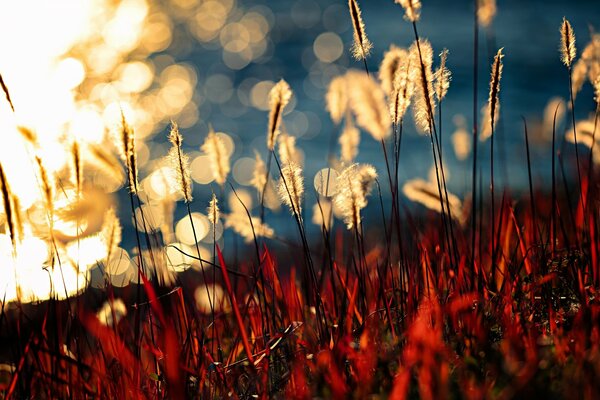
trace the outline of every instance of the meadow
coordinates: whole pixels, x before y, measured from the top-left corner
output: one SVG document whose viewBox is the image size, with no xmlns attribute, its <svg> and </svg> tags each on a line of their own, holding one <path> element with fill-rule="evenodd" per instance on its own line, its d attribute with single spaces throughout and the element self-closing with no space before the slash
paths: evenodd
<svg viewBox="0 0 600 400">
<path fill-rule="evenodd" d="M 360 0 L 345 0 L 343 18 L 353 34 L 343 48 L 355 58 L 350 69 L 329 68 L 323 103 L 333 126 L 326 160 L 318 166 L 294 132 L 303 123 L 310 132 L 311 114 L 295 111 L 299 99 L 284 75 L 250 83 L 246 101 L 262 111 L 259 131 L 252 130 L 253 157 L 236 157 L 236 134 L 225 134 L 206 119 L 202 136 L 191 132 L 208 103 L 194 92 L 199 73 L 165 53 L 183 23 L 207 49 L 220 39 L 227 68 L 242 70 L 268 53 L 269 16 L 262 7 L 245 12 L 231 0 L 178 1 L 160 6 L 137 0 L 82 11 L 94 22 L 74 46 L 67 31 L 52 73 L 62 78 L 49 97 L 35 98 L 37 77 L 0 69 L 0 125 L 7 141 L 0 149 L 0 344 L 0 399 L 111 399 L 314 398 L 427 399 L 600 398 L 600 226 L 597 176 L 600 157 L 596 136 L 600 119 L 600 35 L 589 26 L 589 37 L 577 37 L 568 17 L 556 21 L 554 54 L 563 71 L 552 79 L 563 83 L 565 100 L 549 98 L 542 123 L 519 119 L 520 155 L 506 157 L 497 132 L 503 128 L 503 71 L 511 62 L 511 50 L 492 40 L 494 18 L 503 11 L 495 0 L 475 0 L 471 9 L 473 30 L 470 103 L 452 127 L 444 111 L 451 99 L 453 49 L 440 49 L 421 34 L 421 20 L 427 18 L 428 1 L 395 0 L 398 26 L 412 35 L 406 47 L 392 45 L 379 61 L 371 55 L 373 46 Z M 427 143 L 429 176 L 405 179 L 400 171 L 409 169 L 411 134 Z M 203 93 L 226 117 L 240 117 L 219 98 L 228 90 L 222 75 L 214 74 Z M 313 49 L 320 62 L 336 62 L 339 36 L 328 32 Z M 449 158 L 467 164 L 464 193 L 450 189 Z M 547 151 L 548 168 L 534 159 L 541 150 Z M 546 135 L 548 146 L 538 150 L 539 135 Z M 375 148 L 367 153 L 372 162 L 360 155 L 365 145 Z M 481 63 L 485 38 L 489 58 Z M 179 22 L 169 21 L 167 7 Z"/>
</svg>

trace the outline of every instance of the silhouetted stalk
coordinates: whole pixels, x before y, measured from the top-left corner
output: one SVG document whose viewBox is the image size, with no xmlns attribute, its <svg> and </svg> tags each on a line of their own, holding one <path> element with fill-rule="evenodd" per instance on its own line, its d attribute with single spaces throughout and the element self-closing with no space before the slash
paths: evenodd
<svg viewBox="0 0 600 400">
<path fill-rule="evenodd" d="M 475 273 L 475 248 L 477 232 L 477 166 L 478 118 L 478 47 L 479 33 L 478 10 L 478 0 L 474 0 L 474 33 L 473 56 L 473 137 L 472 135 L 473 151 L 472 182 L 472 200 L 471 223 L 471 252 L 472 272 Z M 478 276 L 478 285 L 479 293 L 482 293 L 483 288 L 483 284 L 482 276 Z"/>
</svg>

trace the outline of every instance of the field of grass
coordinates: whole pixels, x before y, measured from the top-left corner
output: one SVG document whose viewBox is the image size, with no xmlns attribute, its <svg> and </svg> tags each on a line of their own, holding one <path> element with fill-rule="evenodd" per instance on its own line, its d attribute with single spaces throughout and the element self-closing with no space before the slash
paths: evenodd
<svg viewBox="0 0 600 400">
<path fill-rule="evenodd" d="M 36 195 L 24 198 L 20 174 L 0 158 L 1 215 L 0 252 L 0 399 L 107 399 L 318 398 L 427 399 L 600 398 L 600 212 L 596 134 L 600 113 L 600 34 L 576 40 L 568 19 L 556 23 L 557 58 L 564 64 L 563 82 L 569 101 L 553 105 L 546 128 L 552 134 L 550 185 L 538 184 L 531 171 L 532 164 L 528 121 L 523 117 L 523 172 L 529 184 L 523 192 L 496 184 L 503 166 L 497 160 L 496 126 L 501 118 L 503 65 L 510 62 L 510 50 L 499 45 L 488 65 L 479 65 L 480 37 L 489 32 L 496 12 L 495 0 L 475 0 L 473 19 L 473 106 L 469 131 L 453 134 L 441 121 L 446 94 L 452 89 L 447 50 L 439 51 L 420 35 L 421 1 L 396 0 L 399 24 L 414 33 L 414 42 L 407 48 L 391 47 L 379 65 L 368 57 L 373 45 L 361 15 L 360 0 L 348 0 L 347 22 L 353 27 L 355 68 L 331 80 L 325 100 L 331 119 L 339 128 L 338 147 L 314 179 L 305 177 L 296 138 L 286 131 L 286 108 L 294 96 L 284 77 L 269 89 L 264 124 L 264 161 L 257 151 L 248 191 L 234 183 L 227 138 L 211 128 L 200 147 L 205 163 L 199 168 L 211 177 L 211 197 L 195 197 L 191 159 L 176 120 L 170 121 L 167 153 L 150 162 L 126 108 L 118 109 L 116 126 L 105 131 L 101 144 L 85 142 L 75 135 L 60 139 L 65 164 L 55 168 L 41 137 L 21 122 L 14 125 Z M 410 129 L 428 137 L 433 167 L 429 179 L 398 180 L 403 162 L 402 136 Z M 469 194 L 462 200 L 448 190 L 444 157 L 451 151 L 470 159 Z M 384 170 L 356 161 L 362 133 L 378 143 Z M 3 108 L 15 115 L 20 105 L 11 98 L 11 81 L 0 78 Z M 290 216 L 285 229 L 270 220 L 279 206 Z M 594 105 L 587 120 L 575 120 L 579 104 Z M 593 87 L 594 101 L 577 97 L 584 85 Z M 489 98 L 477 98 L 482 79 L 489 80 Z M 564 129 L 556 124 L 561 115 L 568 121 Z"/>
</svg>

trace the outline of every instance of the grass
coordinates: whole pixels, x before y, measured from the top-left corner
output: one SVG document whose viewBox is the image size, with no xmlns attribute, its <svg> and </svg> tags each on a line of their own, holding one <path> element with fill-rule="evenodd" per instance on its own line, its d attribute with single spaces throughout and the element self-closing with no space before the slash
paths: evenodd
<svg viewBox="0 0 600 400">
<path fill-rule="evenodd" d="M 182 151 L 182 138 L 173 122 L 171 157 L 195 241 L 190 251 L 167 242 L 167 230 L 151 228 L 150 216 L 141 210 L 144 199 L 138 188 L 134 133 L 122 114 L 120 143 L 128 179 L 130 212 L 141 209 L 135 224 L 135 268 L 129 286 L 120 287 L 108 278 L 103 288 L 90 288 L 79 295 L 67 292 L 32 304 L 19 296 L 1 301 L 0 328 L 0 398 L 103 398 L 110 399 L 175 398 L 421 398 L 426 399 L 596 398 L 600 390 L 600 271 L 598 193 L 592 156 L 581 158 L 577 146 L 558 152 L 556 120 L 552 131 L 552 188 L 537 187 L 532 177 L 530 143 L 526 119 L 523 126 L 523 166 L 528 172 L 528 190 L 522 193 L 493 186 L 494 161 L 492 148 L 489 194 L 481 185 L 484 168 L 477 159 L 478 123 L 478 7 L 487 3 L 475 1 L 472 201 L 463 203 L 460 217 L 448 190 L 442 155 L 442 103 L 440 99 L 436 126 L 430 64 L 417 30 L 420 7 L 408 0 L 415 43 L 405 54 L 413 61 L 412 83 L 419 86 L 421 101 L 416 102 L 430 137 L 436 180 L 420 192 L 429 210 L 412 211 L 400 199 L 398 168 L 402 164 L 401 139 L 405 129 L 404 115 L 382 122 L 378 95 L 380 88 L 368 71 L 365 28 L 357 1 L 349 3 L 365 73 L 352 71 L 347 87 L 350 104 L 337 104 L 348 125 L 356 123 L 365 131 L 375 122 L 388 176 L 378 176 L 370 165 L 346 163 L 331 166 L 339 177 L 335 196 L 316 195 L 322 235 L 311 236 L 307 230 L 301 171 L 293 161 L 294 144 L 289 144 L 286 159 L 276 154 L 276 136 L 284 126 L 283 111 L 290 88 L 281 80 L 272 99 L 267 146 L 270 154 L 264 178 L 257 180 L 260 217 L 254 217 L 224 171 L 230 170 L 219 165 L 221 199 L 229 193 L 242 208 L 222 205 L 224 220 L 240 212 L 249 226 L 238 229 L 249 243 L 242 251 L 217 244 L 216 224 L 211 225 L 212 257 L 202 256 L 191 211 L 206 208 L 209 199 L 192 200 L 186 155 Z M 264 227 L 270 216 L 264 212 L 272 158 L 276 163 L 281 201 L 288 204 L 300 238 L 283 240 Z M 28 230 L 21 227 L 19 206 L 0 165 L 7 235 L 16 259 Z M 85 167 L 77 147 L 76 183 L 57 176 L 58 186 L 77 185 L 76 206 L 85 196 Z M 501 64 L 499 51 L 492 73 L 491 135 L 494 140 Z M 177 273 L 163 254 L 168 247 L 200 267 Z M 344 224 L 328 225 L 331 203 L 341 209 Z M 49 219 L 53 263 L 61 252 L 61 238 L 56 238 Z M 61 213 L 53 207 L 47 186 L 43 208 L 49 216 Z M 570 61 L 568 85 L 572 110 L 575 106 Z M 211 148 L 223 150 L 220 140 L 213 132 Z M 574 160 L 569 153 L 576 151 L 576 175 L 568 176 Z M 396 101 L 406 88 L 384 95 Z M 109 269 L 111 260 L 97 260 L 98 268 Z M 87 236 L 81 233 L 73 240 L 79 247 Z M 0 82 L 8 101 L 10 83 Z M 369 91 L 369 102 L 361 98 L 361 87 Z M 374 212 L 364 212 L 370 196 Z M 575 115 L 572 111 L 574 133 L 577 144 Z M 43 159 L 33 166 L 43 171 Z M 59 268 L 70 268 L 66 258 Z"/>
</svg>

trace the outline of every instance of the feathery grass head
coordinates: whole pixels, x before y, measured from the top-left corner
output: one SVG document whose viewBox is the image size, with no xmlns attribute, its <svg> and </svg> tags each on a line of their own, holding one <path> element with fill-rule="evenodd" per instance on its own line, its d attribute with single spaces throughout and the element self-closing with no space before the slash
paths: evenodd
<svg viewBox="0 0 600 400">
<path fill-rule="evenodd" d="M 282 175 L 278 185 L 278 193 L 281 201 L 288 206 L 293 214 L 300 216 L 301 214 L 301 208 L 302 198 L 304 191 L 304 185 L 303 181 L 302 170 L 300 166 L 293 162 L 290 162 L 282 167 L 281 171 Z"/>
<path fill-rule="evenodd" d="M 218 222 L 220 217 L 220 211 L 218 205 L 218 201 L 216 195 L 213 193 L 207 209 L 207 213 L 209 221 L 210 221 L 214 228 Z"/>
<path fill-rule="evenodd" d="M 273 86 L 269 93 L 268 98 L 270 110 L 269 119 L 269 125 L 267 137 L 267 148 L 271 151 L 273 150 L 275 145 L 277 136 L 279 133 L 279 126 L 281 122 L 281 118 L 284 109 L 289 102 L 292 96 L 292 92 L 288 84 L 285 80 L 281 79 L 278 83 Z"/>
<path fill-rule="evenodd" d="M 340 210 L 347 228 L 351 229 L 358 226 L 361 220 L 360 212 L 368 203 L 367 199 L 377 175 L 375 168 L 367 164 L 352 164 L 343 170 L 338 177 L 337 182 L 338 191 L 333 200 L 336 207 Z"/>
<path fill-rule="evenodd" d="M 1 189 L 3 200 L 4 211 L 6 216 L 6 220 L 13 248 L 13 252 L 16 252 L 17 240 L 17 231 L 15 226 L 13 206 L 12 202 L 13 198 L 12 193 L 3 168 L 2 164 L 0 164 L 0 181 Z"/>
<path fill-rule="evenodd" d="M 360 141 L 360 132 L 357 127 L 353 124 L 352 118 L 348 118 L 345 123 L 343 131 L 339 138 L 339 141 L 341 149 L 341 161 L 347 164 L 352 163 L 358 153 L 358 148 Z"/>
<path fill-rule="evenodd" d="M 346 76 L 336 76 L 330 83 L 325 97 L 327 110 L 330 114 L 331 118 L 335 124 L 339 124 L 347 110 L 348 104 L 348 92 Z"/>
<path fill-rule="evenodd" d="M 83 180 L 82 167 L 81 154 L 79 144 L 77 140 L 74 140 L 71 145 L 72 175 L 72 182 L 75 186 L 77 195 L 78 197 L 82 192 L 82 186 Z"/>
<path fill-rule="evenodd" d="M 405 196 L 410 200 L 420 204 L 431 210 L 441 213 L 442 209 L 438 188 L 436 182 L 428 181 L 418 178 L 406 182 L 402 189 Z M 450 206 L 451 217 L 461 221 L 462 211 L 462 203 L 458 197 L 448 192 L 448 202 Z M 441 201 L 445 201 L 444 197 Z"/>
<path fill-rule="evenodd" d="M 282 132 L 278 137 L 278 151 L 280 160 L 282 164 L 286 164 L 292 162 L 300 164 L 300 156 L 296 147 L 296 137 L 291 136 L 284 132 Z"/>
<path fill-rule="evenodd" d="M 112 153 L 101 146 L 92 144 L 89 148 L 90 161 L 97 165 L 101 167 L 104 172 L 113 179 L 117 182 L 122 182 L 124 178 L 122 167 L 118 161 Z"/>
<path fill-rule="evenodd" d="M 389 50 L 385 53 L 379 69 L 379 78 L 382 87 L 387 96 L 391 97 L 394 87 L 394 82 L 396 78 L 396 75 L 408 58 L 408 54 L 407 50 L 392 45 Z"/>
<path fill-rule="evenodd" d="M 420 0 L 395 0 L 395 2 L 403 7 L 405 11 L 405 19 L 411 22 L 416 22 L 420 19 L 421 4 Z"/>
<path fill-rule="evenodd" d="M 40 157 L 36 155 L 35 159 L 38 169 L 39 177 L 44 198 L 45 203 L 45 207 L 48 214 L 50 227 L 52 228 L 53 221 L 54 201 L 54 182 L 52 181 L 45 168 Z"/>
<path fill-rule="evenodd" d="M 563 63 L 569 68 L 570 68 L 576 56 L 576 45 L 575 36 L 571 25 L 569 21 L 564 16 L 560 31 L 561 35 L 561 58 Z"/>
<path fill-rule="evenodd" d="M 171 121 L 171 127 L 168 139 L 173 144 L 168 154 L 168 159 L 172 169 L 176 172 L 177 184 L 185 202 L 191 202 L 192 198 L 192 187 L 189 166 L 189 157 L 183 152 L 181 147 L 183 140 L 182 136 L 179 131 L 177 124 L 173 121 Z"/>
<path fill-rule="evenodd" d="M 435 108 L 432 67 L 433 59 L 433 51 L 431 45 L 427 40 L 419 39 L 419 42 L 414 41 L 409 50 L 411 57 L 411 70 L 412 79 L 415 83 L 415 92 L 416 90 L 415 104 L 413 108 L 414 117 L 417 128 L 423 132 L 432 133 L 433 123 L 433 119 Z"/>
<path fill-rule="evenodd" d="M 502 60 L 504 56 L 502 53 L 503 49 L 504 48 L 500 48 L 494 58 L 491 74 L 489 100 L 488 100 L 490 116 L 489 116 L 492 125 L 492 129 L 497 121 L 498 115 L 500 84 L 503 68 L 503 64 Z"/>
<path fill-rule="evenodd" d="M 120 145 L 118 147 L 120 155 L 127 168 L 129 184 L 129 188 L 132 193 L 138 193 L 138 182 L 137 159 L 135 144 L 135 137 L 133 128 L 128 123 L 125 117 L 123 110 L 121 110 L 121 126 L 119 132 L 119 137 Z"/>
<path fill-rule="evenodd" d="M 265 186 L 267 178 L 266 173 L 266 165 L 262 158 L 258 152 L 258 151 L 254 150 L 255 156 L 255 161 L 253 175 L 252 179 L 250 183 L 260 194 L 263 190 Z"/>
<path fill-rule="evenodd" d="M 435 86 L 435 92 L 438 102 L 441 102 L 445 97 L 448 91 L 450 84 L 451 78 L 451 74 L 450 70 L 446 67 L 448 53 L 448 49 L 444 49 L 440 54 L 440 65 L 434 74 Z"/>
<path fill-rule="evenodd" d="M 116 251 L 122 239 L 122 228 L 119 219 L 116 214 L 114 208 L 110 207 L 104 216 L 104 220 L 101 231 L 101 236 L 106 245 L 107 253 L 106 260 L 110 261 L 111 257 Z"/>
<path fill-rule="evenodd" d="M 412 72 L 416 61 L 410 52 L 406 51 L 406 56 L 400 60 L 400 63 L 395 70 L 392 85 L 392 89 L 389 95 L 389 111 L 393 122 L 396 126 L 404 116 L 411 102 L 414 92 L 414 80 L 415 76 Z"/>
<path fill-rule="evenodd" d="M 354 40 L 352 50 L 353 57 L 357 60 L 365 59 L 369 56 L 373 46 L 366 35 L 365 26 L 361 15 L 361 11 L 356 0 L 349 0 L 348 3 L 350 14 L 354 31 Z"/>
<path fill-rule="evenodd" d="M 275 235 L 273 229 L 266 224 L 261 222 L 259 218 L 253 216 L 248 218 L 248 215 L 242 212 L 234 212 L 226 215 L 225 214 L 224 223 L 225 228 L 230 228 L 235 232 L 244 238 L 245 242 L 251 242 L 255 236 L 259 237 L 271 238 Z"/>
<path fill-rule="evenodd" d="M 479 24 L 485 28 L 488 28 L 491 24 L 496 14 L 497 8 L 496 4 L 496 0 L 478 0 L 477 16 Z"/>
<path fill-rule="evenodd" d="M 378 141 L 387 138 L 391 133 L 391 119 L 385 103 L 385 96 L 383 91 L 376 81 L 364 72 L 354 71 L 348 71 L 347 78 L 353 83 L 350 87 L 350 106 L 356 118 L 357 125 L 371 134 L 374 139 Z"/>
<path fill-rule="evenodd" d="M 221 137 L 218 136 L 211 127 L 209 132 L 201 148 L 204 153 L 208 155 L 214 180 L 222 187 L 225 183 L 230 170 L 230 156 L 227 151 L 224 143 Z"/>
</svg>

